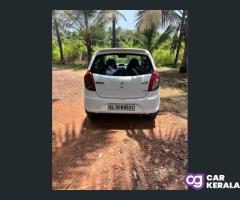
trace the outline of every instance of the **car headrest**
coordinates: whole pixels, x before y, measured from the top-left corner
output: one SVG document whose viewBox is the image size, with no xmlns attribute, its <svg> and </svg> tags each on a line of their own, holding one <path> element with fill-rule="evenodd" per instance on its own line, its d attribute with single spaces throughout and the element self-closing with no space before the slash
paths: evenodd
<svg viewBox="0 0 240 200">
<path fill-rule="evenodd" d="M 114 68 L 118 68 L 117 67 L 116 63 L 114 59 L 109 59 L 106 61 L 106 65 L 107 67 L 110 66 Z"/>
<path fill-rule="evenodd" d="M 130 69 L 134 68 L 135 67 L 139 66 L 139 62 L 136 58 L 132 58 L 129 62 L 127 68 Z"/>
</svg>

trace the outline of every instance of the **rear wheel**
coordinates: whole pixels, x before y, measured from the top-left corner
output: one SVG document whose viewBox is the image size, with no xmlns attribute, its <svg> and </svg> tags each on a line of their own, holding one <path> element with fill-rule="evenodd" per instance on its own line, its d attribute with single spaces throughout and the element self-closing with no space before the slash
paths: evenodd
<svg viewBox="0 0 240 200">
<path fill-rule="evenodd" d="M 157 116 L 158 112 L 154 113 L 152 113 L 148 115 L 148 118 L 151 120 L 155 120 Z"/>
<path fill-rule="evenodd" d="M 92 120 L 96 119 L 96 114 L 91 112 L 86 111 L 87 117 L 90 119 L 88 120 Z"/>
</svg>

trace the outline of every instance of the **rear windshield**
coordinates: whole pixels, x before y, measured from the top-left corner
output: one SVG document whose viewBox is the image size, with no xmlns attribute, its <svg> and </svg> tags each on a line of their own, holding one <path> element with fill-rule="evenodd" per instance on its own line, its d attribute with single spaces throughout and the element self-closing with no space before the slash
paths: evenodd
<svg viewBox="0 0 240 200">
<path fill-rule="evenodd" d="M 150 74 L 153 70 L 153 67 L 150 60 L 148 56 L 144 55 L 130 54 L 103 54 L 105 55 L 100 55 L 96 56 L 95 60 L 94 60 L 90 70 L 92 73 L 105 75 L 114 76 L 134 76 L 146 74 Z"/>
</svg>

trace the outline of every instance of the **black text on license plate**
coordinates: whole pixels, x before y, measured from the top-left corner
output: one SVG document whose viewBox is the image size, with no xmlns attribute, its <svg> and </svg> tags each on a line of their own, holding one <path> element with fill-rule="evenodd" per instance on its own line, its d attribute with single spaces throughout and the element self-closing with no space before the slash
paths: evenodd
<svg viewBox="0 0 240 200">
<path fill-rule="evenodd" d="M 108 110 L 118 110 L 122 111 L 120 110 L 125 111 L 134 111 L 135 109 L 135 105 L 133 104 L 108 104 Z"/>
</svg>

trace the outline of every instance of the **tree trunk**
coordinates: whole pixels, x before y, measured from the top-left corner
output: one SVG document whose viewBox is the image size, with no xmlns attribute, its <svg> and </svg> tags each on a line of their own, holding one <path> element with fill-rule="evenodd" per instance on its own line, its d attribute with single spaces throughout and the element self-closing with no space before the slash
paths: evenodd
<svg viewBox="0 0 240 200">
<path fill-rule="evenodd" d="M 60 59 L 59 63 L 61 64 L 65 64 L 64 54 L 63 53 L 62 42 L 58 26 L 58 23 L 56 19 L 54 19 L 54 25 L 56 34 L 59 47 L 60 53 Z"/>
<path fill-rule="evenodd" d="M 185 44 L 184 53 L 180 69 L 179 68 L 179 73 L 187 73 L 188 63 L 188 21 L 187 23 L 186 19 L 185 17 L 184 30 L 184 42 Z M 187 10 L 185 10 L 182 12 L 186 14 L 185 15 L 187 18 L 188 20 L 188 15 Z"/>
<path fill-rule="evenodd" d="M 112 21 L 112 48 L 115 48 L 116 46 L 116 33 L 115 26 L 116 22 L 114 18 Z"/>
<path fill-rule="evenodd" d="M 187 73 L 187 59 L 188 61 L 187 57 L 188 53 L 187 47 L 188 43 L 187 45 L 187 41 L 185 38 L 185 44 L 184 53 L 181 65 L 179 69 L 179 73 Z"/>
<path fill-rule="evenodd" d="M 88 65 L 90 63 L 92 55 L 93 49 L 92 48 L 92 44 L 91 35 L 89 35 L 86 42 L 87 54 L 87 59 Z"/>
<path fill-rule="evenodd" d="M 185 20 L 185 12 L 183 12 L 180 26 L 180 33 L 178 41 L 176 54 L 174 64 L 175 67 L 177 64 L 178 59 L 181 46 L 182 39 L 183 35 L 184 24 Z"/>
<path fill-rule="evenodd" d="M 87 59 L 88 65 L 90 63 L 92 55 L 92 50 L 91 46 L 88 45 L 87 48 Z"/>
</svg>

